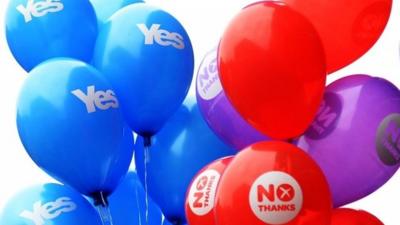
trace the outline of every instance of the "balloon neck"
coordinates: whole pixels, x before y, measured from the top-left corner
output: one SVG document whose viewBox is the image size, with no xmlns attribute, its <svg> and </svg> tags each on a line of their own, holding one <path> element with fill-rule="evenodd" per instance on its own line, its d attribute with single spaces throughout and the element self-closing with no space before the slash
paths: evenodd
<svg viewBox="0 0 400 225">
<path fill-rule="evenodd" d="M 147 136 L 143 136 L 144 143 L 144 147 L 151 147 L 152 143 L 152 137 L 150 136 L 145 135 Z"/>
<path fill-rule="evenodd" d="M 109 204 L 107 196 L 109 196 L 103 192 L 97 192 L 91 195 L 91 197 L 92 197 L 94 201 L 94 205 L 97 207 L 98 206 L 108 207 Z"/>
</svg>

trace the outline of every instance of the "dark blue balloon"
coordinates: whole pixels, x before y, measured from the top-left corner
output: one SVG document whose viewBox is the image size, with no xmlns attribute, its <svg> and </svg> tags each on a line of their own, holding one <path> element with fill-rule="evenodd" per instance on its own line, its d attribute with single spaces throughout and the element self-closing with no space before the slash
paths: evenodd
<svg viewBox="0 0 400 225">
<path fill-rule="evenodd" d="M 141 3 L 144 1 L 142 0 L 111 0 L 113 1 L 107 0 L 90 0 L 92 3 L 96 12 L 98 19 L 100 25 L 104 24 L 114 13 L 126 6 L 136 3 Z"/>
<path fill-rule="evenodd" d="M 128 124 L 137 133 L 143 136 L 151 136 L 158 131 L 180 106 L 188 91 L 193 75 L 194 59 L 192 46 L 189 37 L 181 24 L 173 16 L 162 10 L 143 3 L 139 3 L 125 7 L 111 17 L 101 30 L 97 41 L 93 64 L 106 76 L 113 86 L 121 102 L 121 107 Z"/>
<path fill-rule="evenodd" d="M 146 204 L 146 194 L 144 189 L 136 173 L 137 172 L 129 172 L 124 180 L 116 190 L 109 198 L 110 207 L 110 211 L 112 216 L 114 225 L 118 225 L 135 224 L 140 225 L 144 224 L 149 225 L 160 225 L 163 223 L 164 217 L 159 207 L 148 196 Z"/>
<path fill-rule="evenodd" d="M 11 199 L 8 202 L 3 210 L 0 220 L 0 224 L 5 225 L 90 225 L 101 225 L 101 221 L 99 216 L 95 210 L 86 199 L 73 190 L 63 185 L 51 183 L 28 188 L 17 194 Z"/>
<path fill-rule="evenodd" d="M 144 184 L 146 175 L 149 194 L 160 207 L 168 219 L 172 222 L 179 224 L 185 221 L 185 217 L 184 206 L 187 189 L 192 179 L 198 171 L 211 162 L 222 157 L 230 155 L 234 155 L 236 151 L 226 145 L 216 136 L 203 119 L 200 113 L 198 106 L 191 101 L 187 101 L 174 115 L 167 123 L 160 132 L 153 137 L 152 144 L 148 151 L 147 159 L 145 156 L 146 150 L 143 146 L 143 138 L 139 137 L 135 144 L 135 157 L 138 174 Z M 149 161 L 145 166 L 145 160 Z M 145 173 L 147 166 L 147 175 Z"/>
<path fill-rule="evenodd" d="M 93 7 L 88 0 L 11 0 L 8 6 L 6 20 L 6 35 L 9 46 L 14 56 L 19 63 L 27 72 L 45 60 L 56 57 L 69 57 L 88 62 L 92 59 L 95 42 L 98 33 L 97 20 Z"/>
<path fill-rule="evenodd" d="M 17 122 L 19 134 L 23 144 L 30 157 L 43 169 L 58 180 L 75 188 L 83 194 L 90 195 L 101 191 L 108 195 L 113 191 L 127 171 L 133 154 L 132 141 L 132 132 L 124 127 L 124 123 L 119 108 L 119 103 L 110 85 L 96 69 L 82 62 L 69 59 L 56 59 L 43 63 L 30 72 L 30 76 L 26 79 L 19 96 L 17 107 Z"/>
</svg>

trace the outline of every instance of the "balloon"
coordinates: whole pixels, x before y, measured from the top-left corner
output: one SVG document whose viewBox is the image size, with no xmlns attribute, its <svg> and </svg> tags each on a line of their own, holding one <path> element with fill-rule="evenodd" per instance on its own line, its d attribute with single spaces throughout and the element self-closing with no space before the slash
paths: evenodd
<svg viewBox="0 0 400 225">
<path fill-rule="evenodd" d="M 106 76 L 114 87 L 121 102 L 121 107 L 128 123 L 135 132 L 143 136 L 151 136 L 157 132 L 181 105 L 188 91 L 193 75 L 194 59 L 192 46 L 189 38 L 184 28 L 175 18 L 163 10 L 144 4 L 134 4 L 124 8 L 114 15 L 104 26 L 97 40 L 94 63 Z"/>
<path fill-rule="evenodd" d="M 87 200 L 71 189 L 65 186 L 58 184 L 49 183 L 28 188 L 15 195 L 12 199 L 10 199 L 3 210 L 0 220 L 0 224 L 5 225 L 79 225 L 85 225 L 89 224 L 94 225 L 102 225 L 100 218 L 97 213 Z"/>
<path fill-rule="evenodd" d="M 312 121 L 320 104 L 325 86 L 326 74 L 324 51 L 317 32 L 308 20 L 288 7 L 284 3 L 275 1 L 263 1 L 251 5 L 243 9 L 239 15 L 230 23 L 220 42 L 218 60 L 222 84 L 228 98 L 241 115 L 254 127 L 269 137 L 282 140 L 297 137 L 305 131 Z"/>
<path fill-rule="evenodd" d="M 277 141 L 273 142 L 260 142 L 252 145 L 239 153 L 228 166 L 220 181 L 217 191 L 215 208 L 216 224 L 221 225 L 241 225 L 245 224 L 260 225 L 273 225 L 277 224 L 298 225 L 330 225 L 330 219 L 332 206 L 328 184 L 322 172 L 315 162 L 305 153 L 293 145 Z"/>
<path fill-rule="evenodd" d="M 368 195 L 376 190 L 389 180 L 399 167 L 400 158 L 398 140 L 400 124 L 400 93 L 397 87 L 384 79 L 371 77 L 366 75 L 355 75 L 346 77 L 336 81 L 327 87 L 324 101 L 314 122 L 306 133 L 298 140 L 298 146 L 309 153 L 321 167 L 329 183 L 333 198 L 334 206 L 338 207 L 358 200 Z"/>
<path fill-rule="evenodd" d="M 164 218 L 162 225 L 174 225 L 166 219 Z M 188 225 L 186 224 L 181 224 L 184 225 Z"/>
<path fill-rule="evenodd" d="M 367 212 L 363 211 L 359 211 L 351 209 L 335 209 L 333 212 L 332 217 L 332 221 L 331 225 L 384 225 L 380 220 L 371 214 Z"/>
<path fill-rule="evenodd" d="M 215 196 L 216 192 L 219 181 L 225 170 L 234 157 L 230 156 L 215 161 L 203 168 L 195 177 L 189 187 L 185 205 L 186 216 L 188 221 L 191 225 L 216 225 L 215 218 L 214 210 Z"/>
<path fill-rule="evenodd" d="M 114 225 L 138 224 L 139 225 L 143 224 L 152 225 L 162 225 L 164 217 L 159 207 L 150 199 L 146 199 L 146 194 L 144 189 L 136 173 L 137 172 L 129 172 L 124 180 L 110 197 L 109 199 L 110 203 L 110 210 L 113 220 Z"/>
<path fill-rule="evenodd" d="M 49 174 L 60 181 L 73 187 L 81 193 L 87 195 L 93 195 L 101 192 L 107 195 L 113 191 L 129 168 L 133 152 L 132 145 L 132 133 L 129 129 L 125 129 L 121 113 L 119 109 L 119 103 L 109 83 L 104 79 L 100 73 L 90 66 L 82 62 L 69 59 L 55 59 L 42 64 L 30 72 L 30 76 L 26 79 L 19 97 L 17 107 L 17 124 L 20 137 L 26 150 L 35 163 Z"/>
<path fill-rule="evenodd" d="M 179 109 L 158 134 L 154 136 L 151 147 L 147 148 L 143 148 L 144 142 L 143 137 L 138 137 L 135 146 L 135 158 L 138 174 L 142 182 L 146 185 L 146 179 L 149 194 L 160 207 L 168 220 L 176 224 L 180 224 L 185 222 L 185 202 L 186 192 L 192 179 L 198 171 L 211 162 L 225 156 L 234 155 L 237 151 L 225 145 L 209 128 L 201 115 L 197 105 L 190 98 Z"/>
<path fill-rule="evenodd" d="M 145 1 L 141 0 L 111 0 L 113 1 L 105 0 L 91 0 L 91 4 L 92 3 L 97 15 L 97 17 L 99 21 L 100 26 L 104 24 L 114 13 L 126 6 L 136 3 L 141 3 Z"/>
<path fill-rule="evenodd" d="M 227 144 L 238 150 L 242 149 L 253 143 L 269 139 L 259 132 L 245 121 L 237 111 L 236 111 L 228 100 L 222 88 L 217 67 L 217 50 L 215 49 L 208 53 L 205 57 L 199 69 L 197 77 L 196 95 L 200 110 L 204 118 L 212 130 Z"/>
<path fill-rule="evenodd" d="M 378 40 L 383 32 L 386 26 L 390 16 L 392 5 L 392 0 L 337 0 L 333 1 L 329 0 L 285 0 L 285 2 L 295 10 L 304 15 L 313 23 L 319 33 L 325 48 L 328 73 L 332 73 L 350 64 L 366 53 Z"/>
<path fill-rule="evenodd" d="M 75 0 L 11 0 L 8 6 L 6 18 L 6 33 L 8 44 L 12 53 L 20 65 L 28 72 L 36 66 L 50 58 L 61 57 L 69 57 L 88 62 L 92 59 L 94 47 L 98 31 L 96 15 L 92 6 L 89 1 Z"/>
</svg>

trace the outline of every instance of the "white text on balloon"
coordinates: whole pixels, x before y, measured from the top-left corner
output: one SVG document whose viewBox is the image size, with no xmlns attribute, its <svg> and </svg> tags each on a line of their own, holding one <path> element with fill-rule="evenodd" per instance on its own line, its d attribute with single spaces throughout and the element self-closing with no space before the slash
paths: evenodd
<svg viewBox="0 0 400 225">
<path fill-rule="evenodd" d="M 119 107 L 119 103 L 115 95 L 114 91 L 110 90 L 102 91 L 95 91 L 95 86 L 93 85 L 87 87 L 87 94 L 85 94 L 82 90 L 78 89 L 72 91 L 71 93 L 74 95 L 86 105 L 86 108 L 88 113 L 92 113 L 96 112 L 96 108 L 100 109 L 101 110 L 107 110 L 110 108 L 117 108 Z"/>
<path fill-rule="evenodd" d="M 16 7 L 16 8 L 24 17 L 25 22 L 28 23 L 34 19 L 31 17 L 41 17 L 46 15 L 49 13 L 53 13 L 58 12 L 64 9 L 64 6 L 61 0 L 52 0 L 40 1 L 35 3 L 34 0 L 28 0 L 26 7 L 21 4 Z"/>
<path fill-rule="evenodd" d="M 170 32 L 166 30 L 160 29 L 161 24 L 152 24 L 152 25 L 149 30 L 148 27 L 144 24 L 137 24 L 137 28 L 138 27 L 145 37 L 145 45 L 153 45 L 154 41 L 160 45 L 163 46 L 172 46 L 178 49 L 183 49 L 186 47 L 185 46 L 182 35 L 179 34 L 174 32 Z"/>
<path fill-rule="evenodd" d="M 61 215 L 63 213 L 65 213 L 73 211 L 77 208 L 77 206 L 70 198 L 66 197 L 62 197 L 57 199 L 57 200 L 53 202 L 49 202 L 42 205 L 40 201 L 34 203 L 33 207 L 33 211 L 24 210 L 19 216 L 33 221 L 35 225 L 41 225 L 45 224 L 45 221 L 54 219 Z"/>
</svg>

